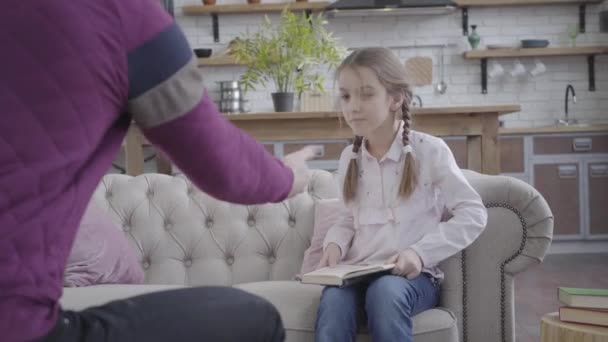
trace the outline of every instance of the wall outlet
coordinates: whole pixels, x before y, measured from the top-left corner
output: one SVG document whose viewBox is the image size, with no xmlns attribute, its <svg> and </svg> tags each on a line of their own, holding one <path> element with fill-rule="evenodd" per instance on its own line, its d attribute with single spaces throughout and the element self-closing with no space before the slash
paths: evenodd
<svg viewBox="0 0 608 342">
<path fill-rule="evenodd" d="M 325 155 L 324 150 L 324 145 L 310 145 L 314 152 L 314 157 L 316 158 L 320 158 L 324 156 Z"/>
</svg>

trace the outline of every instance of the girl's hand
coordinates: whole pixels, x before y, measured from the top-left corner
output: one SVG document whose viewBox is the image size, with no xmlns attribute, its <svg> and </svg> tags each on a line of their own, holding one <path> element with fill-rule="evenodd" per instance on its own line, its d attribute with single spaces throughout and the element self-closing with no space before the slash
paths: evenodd
<svg viewBox="0 0 608 342">
<path fill-rule="evenodd" d="M 415 278 L 421 273 L 422 267 L 422 261 L 420 257 L 413 249 L 407 249 L 402 252 L 396 254 L 387 260 L 387 263 L 394 263 L 395 267 L 391 272 L 396 275 L 405 277 L 410 280 Z"/>
<path fill-rule="evenodd" d="M 328 266 L 331 267 L 335 267 L 338 262 L 340 261 L 341 257 L 341 249 L 337 244 L 333 243 L 329 243 L 326 248 L 321 259 L 321 260 L 316 268 L 317 269 Z"/>
</svg>

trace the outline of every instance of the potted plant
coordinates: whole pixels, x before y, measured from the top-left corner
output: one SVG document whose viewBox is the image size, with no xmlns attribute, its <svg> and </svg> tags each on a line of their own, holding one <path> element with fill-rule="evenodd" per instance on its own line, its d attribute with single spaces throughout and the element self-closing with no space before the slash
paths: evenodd
<svg viewBox="0 0 608 342">
<path fill-rule="evenodd" d="M 241 80 L 245 87 L 245 91 L 252 89 L 257 85 L 265 86 L 269 82 L 273 83 L 276 91 L 272 95 L 275 112 L 293 111 L 294 93 L 299 96 L 304 91 L 314 89 L 323 91 L 324 73 L 317 69 L 324 64 L 329 69 L 335 68 L 345 54 L 346 50 L 337 44 L 337 40 L 323 28 L 327 23 L 321 14 L 317 15 L 295 14 L 286 8 L 282 12 L 278 24 L 273 25 L 267 16 L 258 31 L 236 40 L 229 52 L 240 62 L 245 64 L 248 68 Z"/>
</svg>

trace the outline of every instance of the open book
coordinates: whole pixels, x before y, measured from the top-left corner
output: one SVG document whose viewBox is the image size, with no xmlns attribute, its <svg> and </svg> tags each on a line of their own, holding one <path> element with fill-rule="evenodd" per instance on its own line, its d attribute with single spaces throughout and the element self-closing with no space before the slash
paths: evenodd
<svg viewBox="0 0 608 342">
<path fill-rule="evenodd" d="M 333 268 L 325 267 L 302 275 L 301 283 L 315 284 L 333 286 L 345 286 L 368 278 L 371 276 L 377 276 L 383 273 L 387 273 L 394 268 L 395 264 L 372 264 L 368 265 L 337 265 Z"/>
</svg>

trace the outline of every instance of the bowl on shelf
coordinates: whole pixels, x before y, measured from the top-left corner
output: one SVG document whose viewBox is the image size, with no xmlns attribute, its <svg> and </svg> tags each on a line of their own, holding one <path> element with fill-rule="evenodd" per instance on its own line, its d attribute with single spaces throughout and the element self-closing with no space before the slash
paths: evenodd
<svg viewBox="0 0 608 342">
<path fill-rule="evenodd" d="M 526 40 L 521 40 L 522 48 L 544 48 L 548 46 L 549 45 L 549 41 L 544 39 L 524 39 Z"/>
<path fill-rule="evenodd" d="M 520 48 L 520 44 L 487 44 L 486 47 L 491 50 L 498 49 L 515 49 Z"/>
<path fill-rule="evenodd" d="M 206 58 L 210 57 L 212 53 L 212 49 L 206 48 L 198 48 L 194 49 L 194 51 L 195 55 L 199 58 Z"/>
</svg>

